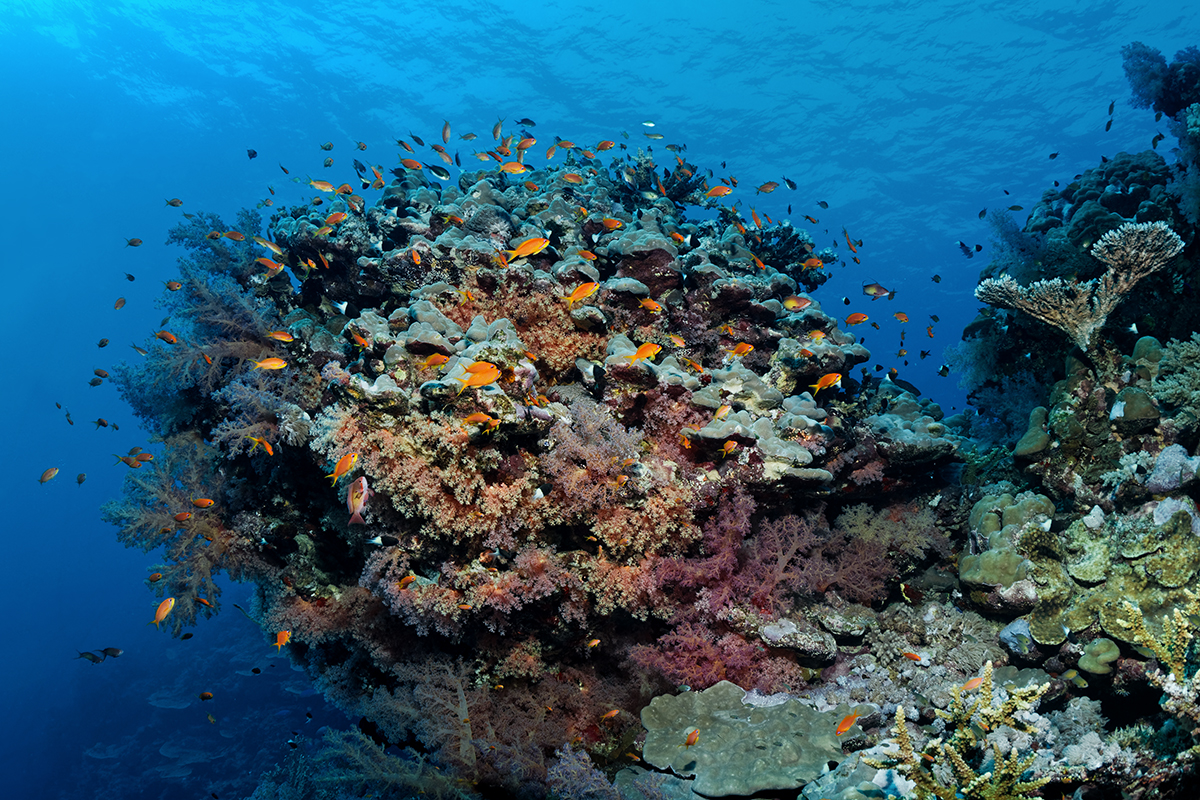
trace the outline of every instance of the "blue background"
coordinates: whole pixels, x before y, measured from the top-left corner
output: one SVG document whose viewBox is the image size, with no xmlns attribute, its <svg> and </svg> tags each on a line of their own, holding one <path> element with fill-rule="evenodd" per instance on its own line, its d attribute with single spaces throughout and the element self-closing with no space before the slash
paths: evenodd
<svg viewBox="0 0 1200 800">
<path fill-rule="evenodd" d="M 5 697 L 0 725 L 0 769 L 5 797 L 234 796 L 250 792 L 259 771 L 285 756 L 292 731 L 345 724 L 230 603 L 246 601 L 248 587 L 227 587 L 224 613 L 183 643 L 146 626 L 156 602 L 144 583 L 155 558 L 122 548 L 96 510 L 116 493 L 125 469 L 109 456 L 147 442 L 111 386 L 88 387 L 93 369 L 138 356 L 128 347 L 154 332 L 163 313 L 154 306 L 179 254 L 163 242 L 182 211 L 215 211 L 231 223 L 238 208 L 258 203 L 273 185 L 280 205 L 306 196 L 283 172 L 346 181 L 352 156 L 390 168 L 398 162 L 393 138 L 410 132 L 433 141 L 447 118 L 467 167 L 497 118 L 532 118 L 544 143 L 556 134 L 583 144 L 608 139 L 653 147 L 665 164 L 665 142 L 687 143 L 690 161 L 740 178 L 743 206 L 810 226 L 820 248 L 846 229 L 863 241 L 861 266 L 848 263 L 815 295 L 832 314 L 867 311 L 884 330 L 859 329 L 878 363 L 897 366 L 898 310 L 910 315 L 908 350 L 932 349 L 933 356 L 900 372 L 949 409 L 964 403 L 954 380 L 935 376 L 943 352 L 980 307 L 971 294 L 988 252 L 968 262 L 955 242 L 988 243 L 978 209 L 1033 204 L 1055 179 L 1063 181 L 1121 150 L 1141 151 L 1164 126 L 1130 105 L 1118 49 L 1134 39 L 1173 55 L 1200 29 L 1200 5 L 1139 2 L 845 2 L 354 2 L 106 2 L 9 2 L 0 12 L 0 140 L 8 202 L 0 260 L 5 281 L 2 473 L 7 520 L 0 555 L 0 681 Z M 78 649 L 124 647 L 124 656 L 96 666 L 73 658 Z M 898 290 L 895 300 L 870 302 L 860 294 L 864 280 Z M 749 188 L 785 175 L 800 186 L 755 197 Z M 941 316 L 932 341 L 922 332 L 930 313 Z M 50 465 L 62 473 L 42 487 L 36 479 Z M 1117 100 L 1112 132 L 1103 132 L 1110 100 Z M 121 430 L 93 429 L 97 416 L 119 423 Z M 207 689 L 218 696 L 205 705 L 194 696 Z M 473 144 L 456 139 L 467 130 L 481 135 Z M 55 401 L 72 412 L 69 427 Z"/>
</svg>

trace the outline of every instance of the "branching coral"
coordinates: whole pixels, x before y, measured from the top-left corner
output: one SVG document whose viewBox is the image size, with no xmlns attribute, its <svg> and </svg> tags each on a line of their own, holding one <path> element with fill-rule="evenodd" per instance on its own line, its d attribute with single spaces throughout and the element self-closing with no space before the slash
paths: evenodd
<svg viewBox="0 0 1200 800">
<path fill-rule="evenodd" d="M 1023 756 L 1014 748 L 1007 754 L 994 745 L 990 751 L 975 731 L 993 731 L 1005 725 L 1020 731 L 1032 731 L 1031 727 L 1020 719 L 1022 713 L 1033 709 L 1050 685 L 1011 688 L 998 704 L 993 697 L 992 665 L 990 661 L 985 665 L 976 700 L 969 704 L 963 699 L 964 689 L 955 687 L 950 710 L 936 710 L 952 729 L 948 738 L 938 737 L 930 740 L 918 751 L 909 731 L 903 706 L 898 706 L 892 731 L 898 750 L 895 769 L 915 782 L 916 800 L 1029 800 L 1031 793 L 1053 780 L 1050 776 L 1027 779 L 1027 774 L 1037 757 L 1035 752 Z M 876 759 L 863 759 L 879 770 L 888 765 Z"/>
<path fill-rule="evenodd" d="M 1058 278 L 1038 281 L 1022 287 L 1010 275 L 986 279 L 980 283 L 975 292 L 977 298 L 990 304 L 1020 310 L 1065 332 L 1081 350 L 1089 350 L 1094 333 L 1102 327 L 1108 316 L 1140 280 L 1162 268 L 1183 249 L 1183 242 L 1164 222 L 1127 223 L 1104 235 L 1093 247 L 1092 254 L 1109 268 L 1099 279 L 1083 282 Z"/>
</svg>

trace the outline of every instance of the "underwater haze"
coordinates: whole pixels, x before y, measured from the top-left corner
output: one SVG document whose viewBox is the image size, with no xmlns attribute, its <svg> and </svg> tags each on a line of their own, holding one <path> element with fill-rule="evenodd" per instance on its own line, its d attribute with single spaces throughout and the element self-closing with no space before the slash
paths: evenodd
<svg viewBox="0 0 1200 800">
<path fill-rule="evenodd" d="M 8 343 L 4 486 L 10 517 L 0 569 L 0 675 L 7 690 L 0 748 L 0 783 L 7 798 L 236 798 L 254 794 L 262 773 L 367 715 L 348 689 L 312 682 L 317 659 L 295 660 L 290 650 L 317 639 L 275 646 L 280 610 L 256 594 L 257 566 L 239 583 L 220 575 L 220 615 L 201 608 L 188 640 L 151 623 L 161 598 L 149 577 L 169 569 L 162 549 L 125 547 L 99 509 L 108 501 L 139 502 L 124 482 L 139 446 L 162 462 L 165 450 L 144 410 L 151 393 L 137 371 L 166 344 L 152 337 L 180 307 L 164 301 L 185 250 L 167 239 L 186 214 L 217 214 L 232 230 L 243 207 L 269 217 L 324 192 L 309 181 L 359 184 L 351 161 L 381 166 L 389 184 L 403 157 L 446 168 L 452 188 L 464 173 L 498 168 L 491 126 L 539 139 L 528 157 L 536 170 L 557 138 L 616 146 L 574 163 L 580 172 L 640 153 L 675 180 L 683 168 L 730 194 L 691 194 L 690 222 L 719 219 L 731 206 L 751 232 L 784 222 L 808 232 L 822 277 L 790 286 L 813 301 L 870 356 L 834 369 L 846 383 L 892 377 L 953 416 L 969 407 L 962 352 L 946 353 L 984 306 L 973 294 L 996 245 L 983 209 L 1009 212 L 1020 226 L 1045 191 L 1118 154 L 1144 152 L 1169 121 L 1134 105 L 1120 49 L 1138 40 L 1169 55 L 1197 42 L 1200 4 L 1029 1 L 563 2 L 8 2 L 0 13 L 1 96 L 10 203 L 4 259 L 9 299 L 2 322 Z M 320 476 L 279 489 L 240 437 L 218 470 L 243 515 L 265 514 L 330 486 Z M 664 319 L 629 305 L 604 314 L 630 320 L 628 364 L 609 369 L 614 382 L 639 368 L 638 336 Z M 752 449 L 752 439 L 729 434 L 708 452 L 713 475 Z M 628 633 L 630 659 L 645 667 L 631 619 L 666 620 L 659 609 L 612 625 L 604 646 Z M 709 371 L 740 355 L 735 338 L 705 344 Z M 627 661 L 615 660 L 601 676 L 623 698 Z M 342 526 L 347 486 L 338 475 L 328 505 Z M 427 144 L 440 142 L 444 121 L 453 127 L 445 147 L 462 165 L 445 164 Z M 370 535 L 388 533 L 378 497 L 367 518 Z M 898 578 L 880 595 L 862 594 L 866 606 L 898 598 Z M 438 308 L 466 329 L 454 295 Z M 611 212 L 631 228 L 645 217 L 613 205 Z M 916 472 L 941 481 L 947 458 Z M 613 445 L 613 459 L 633 459 L 643 449 Z M 429 624 L 415 648 L 450 629 Z M 332 469 L 342 452 L 329 445 L 321 469 Z M 596 196 L 617 198 L 622 180 L 613 167 L 613 186 Z M 371 588 L 366 572 L 337 586 Z M 689 683 L 665 668 L 654 675 L 671 684 Z M 81 654 L 119 648 L 96 664 Z M 646 558 L 679 554 L 647 545 Z M 565 384 L 567 371 L 538 364 Z M 375 494 L 390 484 L 370 474 Z M 821 386 L 816 402 L 840 389 Z"/>
</svg>

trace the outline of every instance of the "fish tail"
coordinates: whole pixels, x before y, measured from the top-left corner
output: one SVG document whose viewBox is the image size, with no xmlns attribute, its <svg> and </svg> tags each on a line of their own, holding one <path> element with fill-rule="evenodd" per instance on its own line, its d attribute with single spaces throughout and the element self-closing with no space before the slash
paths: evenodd
<svg viewBox="0 0 1200 800">
<path fill-rule="evenodd" d="M 365 521 L 362 517 L 359 511 L 355 511 L 349 520 L 348 524 L 365 524 Z"/>
</svg>

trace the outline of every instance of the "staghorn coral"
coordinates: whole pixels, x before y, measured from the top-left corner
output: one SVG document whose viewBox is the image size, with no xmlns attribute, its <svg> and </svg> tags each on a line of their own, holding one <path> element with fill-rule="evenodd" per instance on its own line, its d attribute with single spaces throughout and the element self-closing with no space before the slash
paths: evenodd
<svg viewBox="0 0 1200 800">
<path fill-rule="evenodd" d="M 1020 310 L 1064 332 L 1081 350 L 1088 351 L 1093 335 L 1100 329 L 1111 312 L 1141 279 L 1162 268 L 1183 249 L 1183 241 L 1163 222 L 1137 224 L 1127 223 L 1104 235 L 1093 247 L 1092 254 L 1108 268 L 1099 279 L 1082 283 L 1058 278 L 1037 281 L 1022 288 L 1011 276 L 984 279 L 976 289 L 975 296 L 986 303 Z"/>
</svg>

